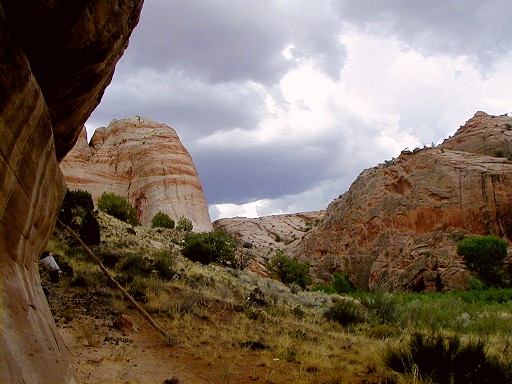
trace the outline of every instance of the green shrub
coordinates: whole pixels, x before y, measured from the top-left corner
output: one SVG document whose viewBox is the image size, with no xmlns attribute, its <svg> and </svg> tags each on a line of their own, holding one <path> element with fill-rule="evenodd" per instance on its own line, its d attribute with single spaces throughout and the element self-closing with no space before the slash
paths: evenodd
<svg viewBox="0 0 512 384">
<path fill-rule="evenodd" d="M 168 215 L 167 214 L 160 211 L 152 218 L 152 222 L 151 227 L 154 228 L 165 228 L 172 229 L 175 227 L 175 223 L 173 219 Z"/>
<path fill-rule="evenodd" d="M 312 280 L 311 276 L 309 276 L 310 263 L 306 261 L 302 262 L 295 258 L 290 258 L 283 254 L 279 249 L 275 254 L 275 255 L 267 265 L 269 272 L 285 284 L 290 284 L 294 283 L 298 285 L 303 289 L 307 286 L 311 284 Z"/>
<path fill-rule="evenodd" d="M 67 190 L 59 214 L 59 218 L 63 223 L 67 225 L 77 233 L 85 244 L 91 246 L 100 244 L 100 227 L 98 222 L 93 213 L 94 207 L 91 194 L 89 192 L 81 190 Z M 70 243 L 74 243 L 73 239 Z"/>
<path fill-rule="evenodd" d="M 490 235 L 488 236 L 477 236 L 469 237 L 460 242 L 457 247 L 458 254 L 462 256 L 469 270 L 475 272 L 486 286 L 503 286 L 505 274 L 503 267 L 503 262 L 507 255 L 507 242 L 495 236 Z"/>
<path fill-rule="evenodd" d="M 419 375 L 422 379 L 441 384 L 489 383 L 500 384 L 508 383 L 510 378 L 510 367 L 486 355 L 484 342 L 480 341 L 470 341 L 463 344 L 457 336 L 446 337 L 441 335 L 426 336 L 420 333 L 414 333 L 406 347 L 402 345 L 388 349 L 383 356 L 383 362 L 390 369 L 401 374 Z"/>
<path fill-rule="evenodd" d="M 400 318 L 401 312 L 399 301 L 397 300 L 395 296 L 389 293 L 379 292 L 374 294 L 365 296 L 361 299 L 362 304 L 366 307 L 377 320 L 379 323 L 388 324 L 396 324 Z"/>
<path fill-rule="evenodd" d="M 226 265 L 232 265 L 235 260 L 236 241 L 223 230 L 216 230 L 212 232 L 190 233 L 185 236 L 184 242 L 184 246 L 181 253 L 187 258 L 193 261 L 198 262 L 204 265 L 208 265 L 212 262 L 219 262 Z"/>
<path fill-rule="evenodd" d="M 345 272 L 333 274 L 333 277 L 329 285 L 322 284 L 318 284 L 313 290 L 322 291 L 329 294 L 336 294 L 351 293 L 356 291 L 355 286 L 350 282 L 349 277 L 349 273 L 345 271 Z"/>
<path fill-rule="evenodd" d="M 83 218 L 81 225 L 79 229 L 78 233 L 83 242 L 87 245 L 91 246 L 100 244 L 100 226 L 95 216 L 91 211 L 87 211 Z"/>
<path fill-rule="evenodd" d="M 354 324 L 365 322 L 367 319 L 367 313 L 365 309 L 361 304 L 356 301 L 349 299 L 342 299 L 332 305 L 323 315 L 329 320 L 337 322 L 344 326 L 348 326 Z"/>
<path fill-rule="evenodd" d="M 120 220 L 135 226 L 140 224 L 137 218 L 137 213 L 135 208 L 124 198 L 113 193 L 103 192 L 98 201 L 98 209 Z"/>
<path fill-rule="evenodd" d="M 187 232 L 191 232 L 193 229 L 193 224 L 191 220 L 183 216 L 181 216 L 176 226 L 176 229 L 182 231 Z"/>
<path fill-rule="evenodd" d="M 122 284 L 126 284 L 130 283 L 135 280 L 136 277 L 149 277 L 153 269 L 152 264 L 150 259 L 139 254 L 133 254 L 126 257 L 118 263 L 117 268 L 119 275 L 119 279 Z"/>
<path fill-rule="evenodd" d="M 175 255 L 171 252 L 167 251 L 158 251 L 153 254 L 153 269 L 157 272 L 158 276 L 165 280 L 171 280 L 175 276 L 176 272 L 176 259 Z"/>
</svg>

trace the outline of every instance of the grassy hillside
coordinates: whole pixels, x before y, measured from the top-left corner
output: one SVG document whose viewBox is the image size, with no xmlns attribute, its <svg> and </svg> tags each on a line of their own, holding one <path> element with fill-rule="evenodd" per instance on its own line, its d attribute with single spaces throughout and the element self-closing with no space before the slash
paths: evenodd
<svg viewBox="0 0 512 384">
<path fill-rule="evenodd" d="M 112 285 L 99 269 L 69 237 L 57 230 L 47 249 L 59 255 L 57 260 L 64 272 L 59 284 L 52 284 L 42 271 L 43 282 L 55 320 L 74 357 L 79 378 L 86 383 L 324 383 L 466 383 L 484 376 L 491 383 L 509 382 L 512 357 L 512 290 L 477 291 L 429 295 L 408 294 L 404 295 L 354 293 L 349 296 L 331 295 L 286 286 L 279 282 L 247 271 L 214 264 L 206 266 L 190 261 L 180 254 L 184 233 L 173 229 L 134 228 L 100 212 L 101 244 L 92 248 L 130 293 L 177 342 L 169 346 L 147 323 Z M 463 359 L 462 369 L 456 364 Z"/>
</svg>

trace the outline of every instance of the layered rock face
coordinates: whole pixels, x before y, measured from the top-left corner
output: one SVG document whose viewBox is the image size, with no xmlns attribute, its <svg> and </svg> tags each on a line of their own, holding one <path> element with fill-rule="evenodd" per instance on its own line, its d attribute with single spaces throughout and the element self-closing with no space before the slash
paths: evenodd
<svg viewBox="0 0 512 384">
<path fill-rule="evenodd" d="M 75 381 L 73 372 L 40 285 L 38 261 L 51 233 L 65 190 L 64 180 L 57 162 L 73 145 L 86 119 L 100 100 L 103 90 L 110 81 L 115 65 L 125 48 L 131 31 L 138 21 L 142 0 L 119 0 L 115 2 L 105 0 L 70 2 L 57 1 L 5 0 L 0 3 L 0 150 L 0 265 L 2 300 L 1 305 L 1 358 L 0 383 L 71 383 Z"/>
<path fill-rule="evenodd" d="M 215 229 L 224 230 L 238 240 L 246 248 L 246 252 L 250 254 L 255 263 L 249 267 L 256 272 L 262 272 L 266 270 L 265 261 L 269 258 L 274 255 L 277 250 L 283 250 L 290 244 L 303 238 L 305 234 L 320 223 L 326 211 L 314 211 L 294 214 L 288 214 L 268 216 L 257 218 L 247 218 L 243 217 L 227 218 L 217 220 L 213 223 Z"/>
<path fill-rule="evenodd" d="M 207 204 L 199 178 L 191 157 L 174 130 L 166 125 L 141 117 L 134 117 L 125 119 L 112 121 L 108 128 L 97 129 L 88 145 L 84 130 L 73 150 L 64 158 L 60 165 L 69 189 L 81 189 L 90 192 L 95 203 L 103 192 L 112 192 L 127 199 L 136 207 L 139 219 L 143 225 L 150 225 L 154 215 L 160 211 L 166 213 L 176 221 L 182 216 L 191 219 L 195 231 L 211 231 L 213 227 L 209 216 Z"/>
<path fill-rule="evenodd" d="M 456 242 L 462 234 L 486 235 L 493 234 L 512 241 L 512 162 L 505 157 L 496 157 L 496 151 L 506 151 L 512 145 L 512 117 L 495 117 L 479 112 L 450 139 L 438 147 L 402 153 L 399 158 L 363 172 L 344 195 L 329 205 L 322 224 L 307 234 L 303 240 L 291 246 L 289 253 L 312 260 L 318 272 L 350 271 L 353 281 L 360 289 L 371 290 L 384 289 L 390 291 L 435 291 L 466 288 L 469 275 L 456 251 Z"/>
</svg>

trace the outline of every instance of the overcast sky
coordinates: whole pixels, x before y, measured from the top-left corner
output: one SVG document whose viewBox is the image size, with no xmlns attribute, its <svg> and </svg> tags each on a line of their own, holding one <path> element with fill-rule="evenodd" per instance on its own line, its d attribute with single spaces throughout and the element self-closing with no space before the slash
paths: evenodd
<svg viewBox="0 0 512 384">
<path fill-rule="evenodd" d="M 136 115 L 153 119 L 173 127 L 193 157 L 209 204 L 211 217 L 254 216 L 325 209 L 329 202 L 347 190 L 361 171 L 398 155 L 402 149 L 438 143 L 453 133 L 479 110 L 494 114 L 512 112 L 512 0 L 372 0 L 145 0 L 140 22 L 100 104 L 87 123 L 88 132 L 113 120 Z"/>
</svg>

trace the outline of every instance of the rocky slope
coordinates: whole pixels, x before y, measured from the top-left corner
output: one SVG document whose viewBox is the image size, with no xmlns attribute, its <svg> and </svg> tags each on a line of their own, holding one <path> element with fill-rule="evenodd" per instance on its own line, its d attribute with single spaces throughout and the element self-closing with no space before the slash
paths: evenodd
<svg viewBox="0 0 512 384">
<path fill-rule="evenodd" d="M 97 129 L 88 145 L 84 130 L 73 150 L 64 158 L 60 165 L 68 186 L 71 190 L 80 189 L 90 191 L 95 203 L 103 192 L 112 192 L 128 199 L 137 209 L 139 219 L 144 225 L 149 225 L 154 215 L 160 211 L 166 213 L 176 221 L 182 216 L 192 219 L 195 231 L 211 231 L 212 226 L 204 193 L 197 172 L 190 155 L 184 147 L 173 129 L 163 124 L 138 116 L 120 120 L 114 120 L 108 127 Z"/>
<path fill-rule="evenodd" d="M 504 116 L 490 116 L 480 111 L 451 138 L 438 147 L 404 152 L 397 159 L 362 172 L 346 193 L 329 205 L 322 224 L 308 233 L 302 240 L 290 246 L 289 253 L 312 260 L 318 273 L 349 270 L 353 280 L 360 289 L 402 291 L 436 291 L 467 287 L 468 273 L 456 251 L 456 241 L 463 234 L 494 234 L 512 241 L 512 161 L 501 155 L 509 156 L 512 145 L 512 118 Z"/>
<path fill-rule="evenodd" d="M 85 2 L 64 2 L 37 0 L 8 0 L 0 2 L 0 152 L 0 267 L 2 298 L 1 303 L 1 360 L 0 383 L 71 383 L 76 381 L 61 339 L 58 333 L 39 282 L 38 259 L 48 240 L 65 191 L 65 184 L 57 162 L 74 144 L 85 121 L 98 103 L 113 74 L 115 64 L 128 44 L 128 39 L 139 18 L 142 0 L 92 0 Z"/>
<path fill-rule="evenodd" d="M 268 216 L 259 218 L 247 218 L 243 217 L 227 218 L 216 220 L 213 224 L 215 229 L 219 229 L 224 230 L 236 238 L 243 245 L 247 252 L 256 263 L 249 267 L 256 272 L 262 272 L 266 270 L 264 264 L 267 259 L 274 255 L 275 251 L 284 249 L 287 245 L 304 237 L 307 232 L 320 223 L 326 211 L 315 211 L 293 214 L 288 214 Z"/>
</svg>

